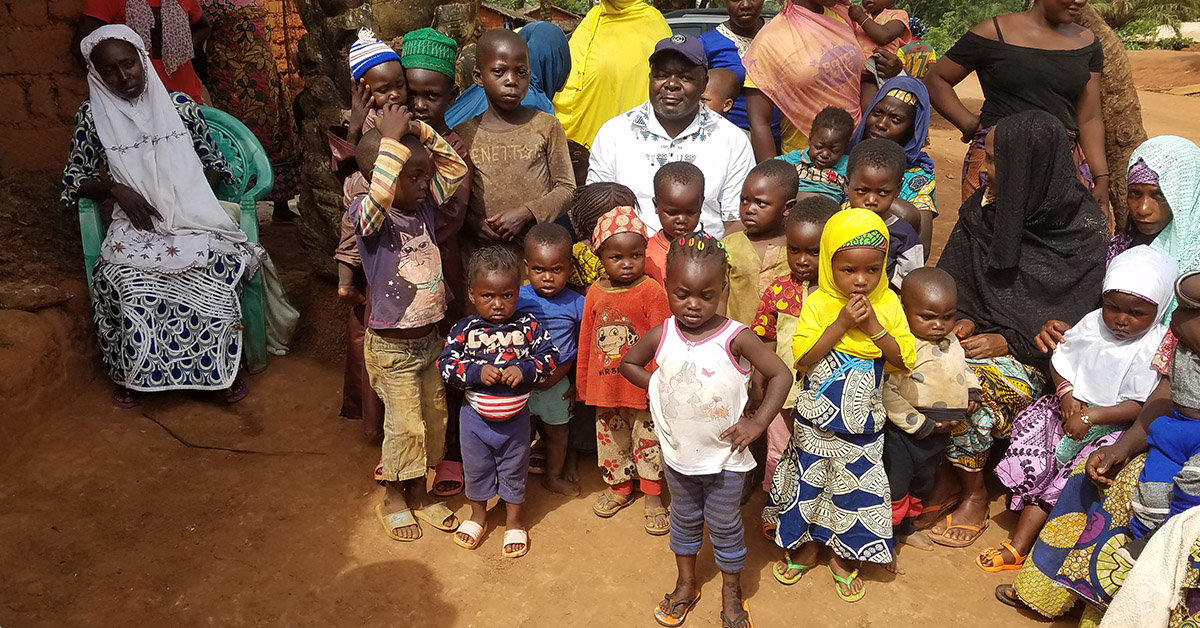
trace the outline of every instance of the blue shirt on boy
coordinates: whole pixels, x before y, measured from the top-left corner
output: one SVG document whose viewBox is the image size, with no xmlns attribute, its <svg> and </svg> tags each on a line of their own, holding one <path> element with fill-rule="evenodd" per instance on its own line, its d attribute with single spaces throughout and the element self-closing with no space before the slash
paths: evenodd
<svg viewBox="0 0 1200 628">
<path fill-rule="evenodd" d="M 571 289 L 565 289 L 550 297 L 543 297 L 530 285 L 524 285 L 520 289 L 516 313 L 529 313 L 545 326 L 559 352 L 559 364 L 568 364 L 576 359 L 578 348 L 578 341 L 585 297 Z"/>
</svg>

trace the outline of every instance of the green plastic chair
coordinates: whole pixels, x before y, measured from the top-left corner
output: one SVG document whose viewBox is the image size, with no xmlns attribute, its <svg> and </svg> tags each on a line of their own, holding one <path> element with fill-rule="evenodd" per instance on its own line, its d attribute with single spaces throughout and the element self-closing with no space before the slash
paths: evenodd
<svg viewBox="0 0 1200 628">
<path fill-rule="evenodd" d="M 241 207 L 240 225 L 249 242 L 259 241 L 256 203 L 270 192 L 273 186 L 273 176 L 269 160 L 260 143 L 250 130 L 235 117 L 223 111 L 205 106 L 200 106 L 215 143 L 233 170 L 234 184 L 223 182 L 216 189 L 216 196 L 223 201 L 238 203 Z M 264 296 L 261 273 L 254 276 L 243 288 L 241 299 L 244 333 L 243 337 L 246 365 L 249 373 L 258 373 L 266 368 L 267 360 Z M 94 267 L 100 256 L 101 245 L 106 233 L 95 203 L 92 199 L 80 198 L 78 205 L 86 274 L 90 290 Z"/>
</svg>

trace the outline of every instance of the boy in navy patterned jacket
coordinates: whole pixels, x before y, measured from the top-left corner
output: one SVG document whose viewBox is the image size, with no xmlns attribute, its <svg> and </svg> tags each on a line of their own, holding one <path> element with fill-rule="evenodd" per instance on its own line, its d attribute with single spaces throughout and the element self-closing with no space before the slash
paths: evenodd
<svg viewBox="0 0 1200 628">
<path fill-rule="evenodd" d="M 450 331 L 446 346 L 437 361 L 441 377 L 450 385 L 464 390 L 468 402 L 460 410 L 460 438 L 463 456 L 465 492 L 472 505 L 471 518 L 460 524 L 454 542 L 467 549 L 477 549 L 485 531 L 487 501 L 497 495 L 505 501 L 507 518 L 503 555 L 514 559 L 528 553 L 529 538 L 520 519 L 530 453 L 530 414 L 527 406 L 534 384 L 550 377 L 557 365 L 559 354 L 547 329 L 529 313 L 515 315 L 520 286 L 520 272 L 516 257 L 506 248 L 495 246 L 481 249 L 472 256 L 467 267 L 468 297 L 479 314 L 461 319 Z"/>
</svg>

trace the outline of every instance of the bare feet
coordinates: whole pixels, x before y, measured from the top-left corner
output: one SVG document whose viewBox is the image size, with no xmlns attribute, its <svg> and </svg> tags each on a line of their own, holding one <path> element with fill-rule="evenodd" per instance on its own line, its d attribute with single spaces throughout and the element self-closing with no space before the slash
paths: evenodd
<svg viewBox="0 0 1200 628">
<path fill-rule="evenodd" d="M 897 554 L 890 563 L 887 563 L 880 565 L 889 572 L 896 575 L 905 575 L 905 571 L 901 565 Z"/>
<path fill-rule="evenodd" d="M 897 543 L 906 545 L 922 551 L 934 551 L 935 545 L 925 532 L 918 532 L 911 535 L 900 536 L 895 539 Z"/>
<path fill-rule="evenodd" d="M 568 482 L 575 483 L 579 483 L 578 464 L 578 451 L 573 447 L 568 447 L 564 463 L 562 475 L 562 479 Z"/>
<path fill-rule="evenodd" d="M 557 478 L 546 474 L 543 478 L 542 484 L 545 488 L 550 491 L 572 497 L 580 495 L 580 488 L 578 484 L 566 480 L 562 478 Z"/>
</svg>

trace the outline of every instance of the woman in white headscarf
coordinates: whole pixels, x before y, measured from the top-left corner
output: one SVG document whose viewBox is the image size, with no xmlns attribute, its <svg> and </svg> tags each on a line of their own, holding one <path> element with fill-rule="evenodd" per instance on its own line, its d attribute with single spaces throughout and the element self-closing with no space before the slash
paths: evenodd
<svg viewBox="0 0 1200 628">
<path fill-rule="evenodd" d="M 255 274 L 266 255 L 258 245 L 250 242 L 218 202 L 211 185 L 231 174 L 195 102 L 180 92 L 168 92 L 152 67 L 141 37 L 125 25 L 106 25 L 92 32 L 80 45 L 87 63 L 90 97 L 78 109 L 69 161 L 64 173 L 63 202 L 71 207 L 80 197 L 115 201 L 110 225 L 93 276 L 92 299 L 102 359 L 118 388 L 112 402 L 123 408 L 137 403 L 138 392 L 183 389 L 222 391 L 224 401 L 240 401 L 249 388 L 237 376 L 243 341 L 239 295 L 241 285 Z"/>
</svg>

